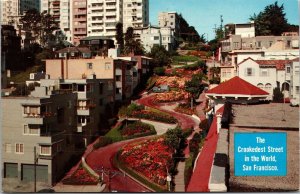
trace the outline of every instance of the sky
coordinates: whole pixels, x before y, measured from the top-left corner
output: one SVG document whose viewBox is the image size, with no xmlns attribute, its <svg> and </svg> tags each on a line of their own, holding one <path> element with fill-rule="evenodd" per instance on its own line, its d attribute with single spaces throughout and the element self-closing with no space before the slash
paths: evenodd
<svg viewBox="0 0 300 194">
<path fill-rule="evenodd" d="M 205 38 L 210 40 L 214 38 L 214 30 L 215 24 L 218 28 L 221 24 L 220 19 L 220 15 L 224 16 L 223 17 L 223 24 L 234 23 L 245 23 L 249 22 L 249 17 L 255 13 L 257 14 L 261 11 L 263 11 L 266 6 L 274 3 L 276 0 L 149 0 L 150 17 L 150 21 L 151 25 L 158 25 L 158 13 L 165 11 L 175 11 L 182 14 L 182 15 L 189 24 L 189 25 L 194 26 L 200 35 L 205 33 Z M 289 24 L 294 24 L 299 25 L 298 0 L 277 0 L 279 7 L 283 3 L 287 19 Z"/>
</svg>

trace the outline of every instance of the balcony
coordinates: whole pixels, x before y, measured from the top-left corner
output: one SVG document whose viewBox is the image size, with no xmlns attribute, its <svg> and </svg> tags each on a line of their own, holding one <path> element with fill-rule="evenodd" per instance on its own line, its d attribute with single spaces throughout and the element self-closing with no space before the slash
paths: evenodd
<svg viewBox="0 0 300 194">
<path fill-rule="evenodd" d="M 116 81 L 116 87 L 118 88 L 122 88 L 122 82 L 120 81 Z"/>
<path fill-rule="evenodd" d="M 24 114 L 24 118 L 26 121 L 26 123 L 31 124 L 42 125 L 46 123 L 52 123 L 56 121 L 56 114 L 49 112 L 50 113 L 46 112 L 45 113 L 39 114 L 32 113 Z"/>
<path fill-rule="evenodd" d="M 85 30 L 79 30 L 81 31 L 77 30 L 79 31 L 74 31 L 74 34 L 77 35 L 86 35 L 87 33 L 87 31 Z"/>
<path fill-rule="evenodd" d="M 77 106 L 77 115 L 88 116 L 91 114 L 91 109 L 95 108 L 96 106 L 96 104 L 90 104 L 86 106 Z"/>
<path fill-rule="evenodd" d="M 86 125 L 88 124 L 84 123 L 80 123 L 78 124 L 77 125 L 77 132 L 80 133 L 82 132 L 86 129 Z"/>
<path fill-rule="evenodd" d="M 55 142 L 57 142 L 63 139 L 64 139 L 64 138 L 66 131 L 61 131 L 53 130 L 49 129 L 51 130 L 41 130 L 40 139 L 39 137 L 40 141 L 41 142 L 47 144 L 51 144 Z"/>
<path fill-rule="evenodd" d="M 120 69 L 116 69 L 115 72 L 116 75 L 122 75 L 122 70 Z"/>
<path fill-rule="evenodd" d="M 115 100 L 122 100 L 122 94 L 118 93 L 120 94 L 116 94 L 115 96 Z"/>
</svg>

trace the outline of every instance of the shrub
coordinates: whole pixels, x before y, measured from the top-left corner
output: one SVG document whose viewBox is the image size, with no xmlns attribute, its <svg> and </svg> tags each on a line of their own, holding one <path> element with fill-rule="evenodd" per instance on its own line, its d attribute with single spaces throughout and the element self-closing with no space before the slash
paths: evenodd
<svg viewBox="0 0 300 194">
<path fill-rule="evenodd" d="M 121 129 L 121 133 L 123 137 L 131 138 L 135 137 L 148 135 L 155 134 L 156 134 L 156 132 L 153 126 L 145 123 L 139 122 L 141 121 L 137 121 L 133 123 L 126 126 Z"/>
<path fill-rule="evenodd" d="M 110 137 L 102 136 L 100 138 L 99 136 L 98 142 L 96 142 L 93 146 L 94 149 L 99 149 L 97 148 L 103 147 L 112 143 L 112 139 Z"/>
<path fill-rule="evenodd" d="M 183 137 L 186 138 L 187 138 L 192 134 L 193 130 L 192 128 L 189 128 L 183 131 Z"/>
<path fill-rule="evenodd" d="M 165 75 L 165 68 L 163 67 L 155 67 L 157 68 L 153 68 L 155 69 L 153 70 L 156 75 L 163 76 Z"/>
<path fill-rule="evenodd" d="M 144 105 L 138 105 L 134 103 L 131 103 L 130 105 L 126 107 L 126 106 L 121 107 L 121 108 L 118 113 L 119 116 L 130 116 L 128 117 L 132 116 L 133 112 L 135 111 L 139 111 L 144 110 L 145 106 L 144 108 Z"/>
<path fill-rule="evenodd" d="M 98 184 L 99 181 L 82 167 L 81 165 L 71 176 L 66 178 L 62 180 L 62 183 L 68 185 L 94 185 Z"/>
<path fill-rule="evenodd" d="M 116 127 L 111 129 L 111 130 L 104 136 L 109 138 L 113 141 L 111 142 L 115 142 L 122 141 L 123 140 L 122 136 L 119 130 L 122 126 L 118 126 Z"/>
<path fill-rule="evenodd" d="M 190 180 L 193 173 L 193 169 L 194 157 L 194 153 L 190 153 L 189 159 L 188 157 L 185 162 L 184 177 L 184 183 L 187 188 L 187 186 Z"/>
<path fill-rule="evenodd" d="M 199 129 L 200 128 L 204 131 L 208 131 L 209 130 L 208 121 L 209 120 L 205 119 L 201 121 L 199 125 Z"/>
<path fill-rule="evenodd" d="M 161 112 L 157 112 L 145 110 L 141 110 L 143 111 L 137 111 L 133 112 L 132 116 L 136 118 L 146 119 L 160 122 L 169 123 L 177 123 L 177 119 L 172 116 L 165 114 Z"/>
</svg>

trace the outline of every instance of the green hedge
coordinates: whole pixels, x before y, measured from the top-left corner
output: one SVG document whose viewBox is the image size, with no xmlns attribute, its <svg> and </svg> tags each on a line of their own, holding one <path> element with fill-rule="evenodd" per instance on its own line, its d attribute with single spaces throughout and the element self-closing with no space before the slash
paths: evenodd
<svg viewBox="0 0 300 194">
<path fill-rule="evenodd" d="M 105 136 L 106 137 L 111 138 L 111 139 L 113 143 L 115 142 L 122 141 L 123 139 L 121 134 L 119 130 L 122 126 L 118 126 L 116 127 L 111 129 Z"/>
<path fill-rule="evenodd" d="M 187 187 L 193 173 L 193 169 L 194 163 L 195 158 L 194 153 L 190 152 L 190 154 L 189 158 L 187 158 L 185 162 L 184 177 L 184 181 L 185 187 Z"/>
<path fill-rule="evenodd" d="M 133 170 L 129 168 L 125 165 L 119 160 L 119 156 L 121 152 L 121 150 L 119 150 L 115 156 L 113 162 L 114 160 L 114 165 L 126 172 L 128 174 L 135 179 L 139 181 L 150 188 L 156 191 L 157 192 L 165 192 L 168 190 L 165 188 L 163 188 L 158 185 L 154 183 L 149 181 L 141 175 L 136 172 Z"/>
<path fill-rule="evenodd" d="M 142 133 L 125 137 L 122 136 L 121 131 L 124 126 L 124 124 L 123 122 L 121 126 L 118 126 L 110 130 L 105 136 L 106 137 L 111 139 L 113 143 L 129 139 L 131 139 L 146 136 L 153 135 L 157 134 L 157 133 L 153 125 L 142 123 L 144 125 L 150 126 L 151 130 L 151 131 L 144 133 Z M 139 122 L 141 121 L 136 121 Z"/>
<path fill-rule="evenodd" d="M 195 56 L 191 56 L 184 55 L 180 56 L 176 56 L 172 57 L 173 62 L 191 62 L 198 61 L 199 59 L 199 58 Z"/>
<path fill-rule="evenodd" d="M 94 149 L 99 149 L 97 148 L 103 147 L 112 143 L 113 142 L 111 138 L 110 137 L 102 136 L 98 138 L 98 140 L 93 146 Z"/>
</svg>

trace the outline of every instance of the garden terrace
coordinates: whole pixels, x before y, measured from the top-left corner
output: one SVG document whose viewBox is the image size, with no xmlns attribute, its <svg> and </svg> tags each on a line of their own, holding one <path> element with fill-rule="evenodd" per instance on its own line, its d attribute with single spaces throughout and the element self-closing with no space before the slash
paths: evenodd
<svg viewBox="0 0 300 194">
<path fill-rule="evenodd" d="M 139 137 L 147 136 L 151 135 L 155 135 L 156 133 L 154 126 L 144 123 L 140 121 L 135 121 L 123 120 L 121 123 L 121 125 L 119 125 L 111 129 L 105 136 L 107 138 L 111 139 L 112 142 L 116 142 L 124 140 L 131 139 Z"/>
<path fill-rule="evenodd" d="M 127 107 L 122 107 L 119 112 L 119 116 L 124 118 L 125 117 L 144 119 L 149 120 L 161 122 L 170 124 L 174 124 L 177 123 L 177 119 L 172 116 L 168 114 L 155 109 L 144 109 L 146 108 L 142 105 L 138 105 L 133 103 L 134 104 L 131 104 Z"/>
<path fill-rule="evenodd" d="M 82 164 L 80 164 L 80 165 L 77 169 L 72 175 L 67 177 L 62 180 L 62 183 L 68 185 L 97 185 L 99 181 L 98 180 L 98 179 L 89 173 L 86 169 L 82 167 Z"/>
<path fill-rule="evenodd" d="M 118 166 L 135 178 L 157 191 L 162 191 L 167 190 L 167 180 L 166 182 L 167 174 L 167 169 L 170 169 L 173 163 L 172 156 L 174 152 L 170 147 L 164 144 L 164 137 L 159 137 L 161 138 L 150 139 L 137 142 L 125 145 L 120 151 L 117 155 L 117 159 L 116 159 Z"/>
</svg>

